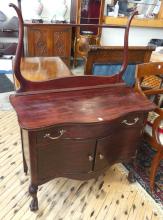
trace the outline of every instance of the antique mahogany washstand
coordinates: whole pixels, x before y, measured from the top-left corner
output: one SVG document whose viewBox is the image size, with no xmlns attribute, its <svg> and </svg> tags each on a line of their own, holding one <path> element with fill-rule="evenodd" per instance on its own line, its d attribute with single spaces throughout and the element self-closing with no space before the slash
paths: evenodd
<svg viewBox="0 0 163 220">
<path fill-rule="evenodd" d="M 97 177 L 107 168 L 117 162 L 130 161 L 134 159 L 141 136 L 141 132 L 148 112 L 156 107 L 141 94 L 126 86 L 121 79 L 127 65 L 128 37 L 129 28 L 133 15 L 125 28 L 124 49 L 124 58 L 121 70 L 113 76 L 108 77 L 96 76 L 75 76 L 63 77 L 47 81 L 32 82 L 23 77 L 20 70 L 21 55 L 23 44 L 23 21 L 20 10 L 14 5 L 10 3 L 10 6 L 14 7 L 19 17 L 19 38 L 17 50 L 13 67 L 15 76 L 19 82 L 20 86 L 15 95 L 10 95 L 10 100 L 17 113 L 21 134 L 24 169 L 26 174 L 29 168 L 30 174 L 30 182 L 29 192 L 32 197 L 30 208 L 33 212 L 38 209 L 38 203 L 37 194 L 38 186 L 56 177 L 65 177 L 84 180 Z M 135 180 L 132 171 L 130 171 L 128 177 L 131 182 Z M 71 24 L 68 25 L 76 26 Z"/>
</svg>

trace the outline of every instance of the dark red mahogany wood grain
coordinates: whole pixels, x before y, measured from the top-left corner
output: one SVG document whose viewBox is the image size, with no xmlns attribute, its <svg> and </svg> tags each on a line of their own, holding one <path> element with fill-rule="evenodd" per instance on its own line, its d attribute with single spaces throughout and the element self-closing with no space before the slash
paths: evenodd
<svg viewBox="0 0 163 220">
<path fill-rule="evenodd" d="M 27 129 L 34 129 L 49 126 L 56 124 L 69 123 L 89 123 L 100 122 L 100 118 L 102 118 L 101 121 L 109 121 L 131 112 L 140 111 L 147 111 L 153 109 L 154 105 L 148 100 L 140 94 L 134 92 L 132 88 L 128 88 L 123 84 L 111 84 L 113 85 L 103 86 L 94 89 L 90 88 L 82 90 L 78 89 L 62 91 L 56 90 L 50 91 L 46 93 L 42 94 L 33 94 L 23 95 L 19 94 L 10 96 L 10 100 L 16 111 L 18 115 L 19 122 L 21 127 Z"/>
</svg>

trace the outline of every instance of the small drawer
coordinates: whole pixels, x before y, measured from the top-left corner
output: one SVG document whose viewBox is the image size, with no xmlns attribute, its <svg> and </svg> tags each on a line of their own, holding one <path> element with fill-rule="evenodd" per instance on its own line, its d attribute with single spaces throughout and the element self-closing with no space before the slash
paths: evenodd
<svg viewBox="0 0 163 220">
<path fill-rule="evenodd" d="M 111 125 L 107 123 L 105 124 L 101 124 L 95 123 L 93 124 L 78 124 L 62 126 L 56 126 L 39 131 L 36 134 L 36 142 L 39 143 L 50 143 L 56 141 L 54 140 L 69 139 L 85 139 L 102 137 L 108 135 L 108 133 L 112 133 L 112 126 L 108 126 Z"/>
<path fill-rule="evenodd" d="M 143 116 L 141 113 L 137 114 L 133 114 L 129 114 L 124 116 L 117 119 L 115 119 L 109 122 L 108 121 L 99 123 L 84 124 L 72 124 L 60 126 L 52 126 L 54 127 L 44 129 L 36 132 L 36 142 L 39 144 L 44 144 L 53 142 L 57 140 L 66 139 L 80 139 L 99 138 L 107 136 L 112 134 L 118 130 L 120 131 L 121 129 L 126 128 L 142 127 L 143 121 Z"/>
</svg>

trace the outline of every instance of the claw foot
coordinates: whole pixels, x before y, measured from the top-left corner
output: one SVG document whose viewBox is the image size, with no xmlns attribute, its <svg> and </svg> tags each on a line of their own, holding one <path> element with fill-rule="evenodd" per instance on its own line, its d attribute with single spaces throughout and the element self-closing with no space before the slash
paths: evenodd
<svg viewBox="0 0 163 220">
<path fill-rule="evenodd" d="M 38 209 L 38 199 L 36 198 L 34 199 L 32 199 L 30 206 L 30 210 L 33 211 L 37 211 Z"/>
<path fill-rule="evenodd" d="M 136 178 L 133 172 L 134 171 L 129 171 L 128 177 L 128 181 L 131 183 L 135 183 L 136 182 Z"/>
<path fill-rule="evenodd" d="M 32 200 L 30 206 L 30 210 L 33 211 L 37 211 L 38 209 L 38 203 L 37 194 L 38 186 L 34 185 L 31 184 L 29 188 L 29 192 L 32 197 Z"/>
</svg>

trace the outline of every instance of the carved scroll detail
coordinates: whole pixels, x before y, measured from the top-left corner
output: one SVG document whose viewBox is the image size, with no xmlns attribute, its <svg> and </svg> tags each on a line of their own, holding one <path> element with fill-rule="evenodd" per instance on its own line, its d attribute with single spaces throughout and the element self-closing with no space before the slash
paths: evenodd
<svg viewBox="0 0 163 220">
<path fill-rule="evenodd" d="M 43 31 L 37 30 L 33 30 L 34 32 L 35 38 L 34 36 L 35 41 L 35 45 L 34 43 L 36 49 L 37 55 L 38 56 L 40 56 L 47 55 L 48 51 L 46 41 L 47 40 L 43 38 L 45 38 L 43 33 L 41 32 Z"/>
</svg>

